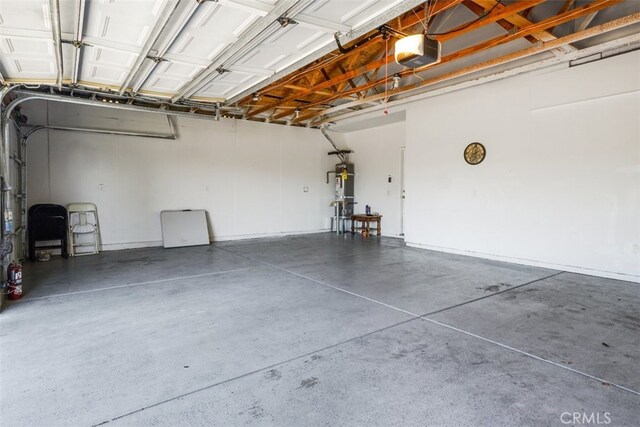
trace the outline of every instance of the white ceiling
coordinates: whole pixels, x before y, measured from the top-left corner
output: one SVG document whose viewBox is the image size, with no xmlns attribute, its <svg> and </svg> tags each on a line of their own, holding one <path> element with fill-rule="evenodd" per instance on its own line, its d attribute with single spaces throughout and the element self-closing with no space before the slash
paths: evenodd
<svg viewBox="0 0 640 427">
<path fill-rule="evenodd" d="M 333 43 L 334 32 L 346 33 L 362 26 L 404 1 L 400 0 L 223 0 L 198 2 L 194 0 L 60 0 L 60 20 L 63 43 L 63 79 L 65 83 L 77 83 L 84 86 L 120 90 L 131 88 L 136 92 L 169 98 L 185 96 L 206 100 L 224 100 L 242 92 Z M 57 71 L 50 5 L 52 0 L 0 0 L 0 73 L 7 82 L 55 84 Z M 274 20 L 273 13 L 283 10 L 298 23 L 283 27 Z M 245 44 L 244 36 L 259 28 L 264 28 L 256 45 Z M 162 58 L 157 62 L 150 59 L 137 60 L 148 50 L 151 57 Z M 85 44 L 80 48 L 73 47 L 71 41 L 80 41 Z M 221 74 L 215 70 L 221 64 L 225 71 Z M 194 85 L 194 77 L 203 83 Z M 77 67 L 77 79 L 73 74 Z"/>
</svg>

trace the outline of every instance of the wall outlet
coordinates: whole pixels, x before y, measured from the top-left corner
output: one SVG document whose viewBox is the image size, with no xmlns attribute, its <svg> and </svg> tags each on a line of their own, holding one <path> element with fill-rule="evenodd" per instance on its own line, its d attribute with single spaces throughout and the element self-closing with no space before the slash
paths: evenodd
<svg viewBox="0 0 640 427">
<path fill-rule="evenodd" d="M 309 192 L 309 188 L 310 187 L 307 186 L 303 187 L 303 192 Z"/>
</svg>

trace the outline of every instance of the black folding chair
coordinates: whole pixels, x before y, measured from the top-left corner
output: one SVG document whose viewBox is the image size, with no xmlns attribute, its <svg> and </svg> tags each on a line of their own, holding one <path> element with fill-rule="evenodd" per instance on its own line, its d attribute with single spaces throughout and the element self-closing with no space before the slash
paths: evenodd
<svg viewBox="0 0 640 427">
<path fill-rule="evenodd" d="M 68 218 L 66 209 L 62 206 L 53 204 L 38 204 L 32 206 L 28 212 L 28 229 L 29 251 L 29 258 L 34 262 L 36 258 L 36 250 L 49 249 L 61 249 L 61 254 L 64 258 L 68 258 L 68 235 L 67 224 Z M 42 241 L 55 241 L 59 240 L 61 244 L 52 244 L 41 246 L 36 246 L 36 243 Z"/>
</svg>

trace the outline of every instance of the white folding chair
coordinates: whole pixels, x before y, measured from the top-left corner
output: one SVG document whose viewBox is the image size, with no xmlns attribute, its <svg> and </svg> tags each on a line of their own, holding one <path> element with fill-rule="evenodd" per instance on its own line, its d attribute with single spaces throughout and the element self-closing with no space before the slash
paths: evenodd
<svg viewBox="0 0 640 427">
<path fill-rule="evenodd" d="M 97 209 L 96 205 L 91 203 L 74 203 L 67 205 L 67 209 L 69 217 L 69 234 L 68 238 L 69 246 L 69 255 L 75 256 L 95 254 L 99 253 L 99 243 L 100 239 Z"/>
</svg>

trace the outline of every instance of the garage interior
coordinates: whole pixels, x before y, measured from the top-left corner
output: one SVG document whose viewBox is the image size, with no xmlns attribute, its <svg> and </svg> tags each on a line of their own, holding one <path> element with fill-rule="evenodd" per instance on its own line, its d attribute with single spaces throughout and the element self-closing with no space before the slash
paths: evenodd
<svg viewBox="0 0 640 427">
<path fill-rule="evenodd" d="M 0 301 L 0 421 L 6 426 L 146 425 L 640 425 L 640 2 L 635 0 L 0 0 L 0 137 L 2 294 Z"/>
</svg>

